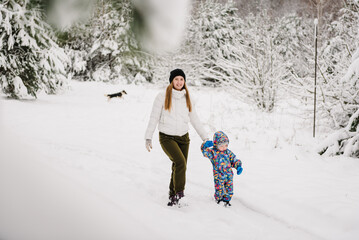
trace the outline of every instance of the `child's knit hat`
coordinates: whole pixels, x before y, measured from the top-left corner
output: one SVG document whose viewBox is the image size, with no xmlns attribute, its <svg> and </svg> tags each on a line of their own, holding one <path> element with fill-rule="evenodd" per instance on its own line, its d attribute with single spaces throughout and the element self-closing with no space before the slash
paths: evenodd
<svg viewBox="0 0 359 240">
<path fill-rule="evenodd" d="M 219 131 L 215 132 L 215 133 L 213 137 L 213 145 L 216 149 L 217 148 L 221 145 L 224 144 L 229 144 L 229 139 L 227 135 L 222 131 Z"/>
</svg>

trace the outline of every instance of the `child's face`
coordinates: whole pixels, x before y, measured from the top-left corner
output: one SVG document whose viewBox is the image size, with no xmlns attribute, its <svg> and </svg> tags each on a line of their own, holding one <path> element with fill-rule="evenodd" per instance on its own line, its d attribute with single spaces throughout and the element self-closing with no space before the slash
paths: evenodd
<svg viewBox="0 0 359 240">
<path fill-rule="evenodd" d="M 218 150 L 220 151 L 224 151 L 227 150 L 228 146 L 228 143 L 224 143 L 226 144 L 222 144 L 218 146 Z"/>
</svg>

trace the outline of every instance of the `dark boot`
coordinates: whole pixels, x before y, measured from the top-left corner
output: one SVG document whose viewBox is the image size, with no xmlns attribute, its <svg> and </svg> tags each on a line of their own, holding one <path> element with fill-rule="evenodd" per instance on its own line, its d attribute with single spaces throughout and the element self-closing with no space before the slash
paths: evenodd
<svg viewBox="0 0 359 240">
<path fill-rule="evenodd" d="M 176 194 L 178 200 L 179 200 L 184 197 L 184 191 L 181 191 Z"/>
<path fill-rule="evenodd" d="M 178 207 L 181 207 L 188 206 L 188 202 L 186 201 L 187 199 L 185 198 L 184 191 L 179 191 L 181 192 L 177 192 L 176 197 L 177 195 L 177 201 Z"/>
<path fill-rule="evenodd" d="M 169 199 L 170 200 L 167 205 L 170 206 L 177 205 L 178 203 L 177 195 L 171 195 L 170 194 Z"/>
<path fill-rule="evenodd" d="M 231 205 L 229 201 L 223 201 L 224 203 L 225 208 L 226 207 L 230 207 Z"/>
</svg>

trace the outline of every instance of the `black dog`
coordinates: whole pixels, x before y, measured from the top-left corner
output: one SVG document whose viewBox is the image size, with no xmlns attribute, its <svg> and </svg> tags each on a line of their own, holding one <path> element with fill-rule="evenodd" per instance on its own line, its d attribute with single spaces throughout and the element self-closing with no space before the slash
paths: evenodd
<svg viewBox="0 0 359 240">
<path fill-rule="evenodd" d="M 123 98 L 121 97 L 125 94 L 127 94 L 125 90 L 122 90 L 121 92 L 110 94 L 105 94 L 106 97 L 108 97 L 108 101 L 112 100 L 111 99 L 116 97 L 117 98 Z"/>
</svg>

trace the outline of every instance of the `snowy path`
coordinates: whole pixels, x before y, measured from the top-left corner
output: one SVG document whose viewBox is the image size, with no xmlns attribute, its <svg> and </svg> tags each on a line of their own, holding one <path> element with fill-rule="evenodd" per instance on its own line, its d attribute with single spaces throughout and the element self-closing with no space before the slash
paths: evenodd
<svg viewBox="0 0 359 240">
<path fill-rule="evenodd" d="M 166 206 L 168 184 L 171 164 L 161 149 L 156 131 L 154 137 L 154 149 L 150 154 L 145 150 L 143 137 L 153 100 L 158 90 L 139 86 L 114 86 L 95 83 L 73 83 L 73 90 L 58 96 L 42 96 L 36 101 L 16 101 L 2 98 L 0 108 L 0 145 L 1 149 L 0 172 L 0 205 L 0 213 L 0 240 L 21 238 L 16 228 L 21 229 L 22 236 L 31 236 L 26 239 L 134 239 L 340 239 L 357 239 L 359 235 L 359 163 L 357 159 L 343 158 L 325 158 L 315 155 L 311 149 L 312 140 L 307 140 L 303 129 L 294 129 L 295 121 L 278 114 L 269 115 L 254 112 L 247 106 L 236 102 L 223 91 L 217 93 L 210 88 L 205 91 L 193 90 L 198 102 L 198 111 L 208 129 L 222 128 L 230 137 L 230 148 L 243 161 L 244 171 L 242 175 L 235 176 L 233 205 L 230 209 L 219 206 L 212 201 L 213 183 L 210 163 L 202 157 L 199 148 L 201 141 L 192 128 L 190 134 L 191 142 L 187 175 L 186 196 L 189 206 L 182 208 L 170 208 Z M 107 102 L 103 94 L 124 89 L 129 93 L 124 99 Z M 48 227 L 47 232 L 40 229 L 44 222 Z M 27 228 L 29 219 L 34 219 L 34 224 Z M 33 203 L 41 210 L 33 210 Z M 17 221 L 7 221 L 13 217 Z"/>
</svg>

